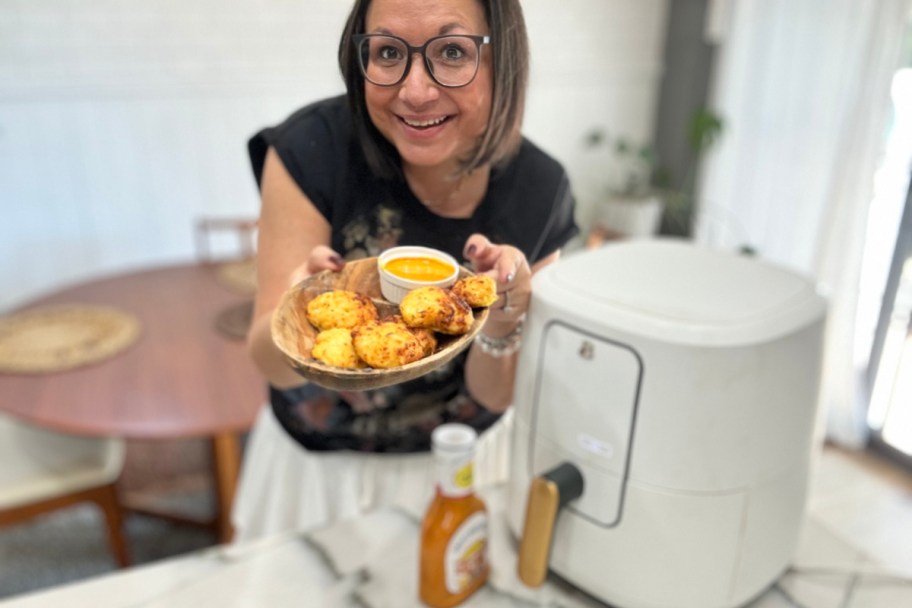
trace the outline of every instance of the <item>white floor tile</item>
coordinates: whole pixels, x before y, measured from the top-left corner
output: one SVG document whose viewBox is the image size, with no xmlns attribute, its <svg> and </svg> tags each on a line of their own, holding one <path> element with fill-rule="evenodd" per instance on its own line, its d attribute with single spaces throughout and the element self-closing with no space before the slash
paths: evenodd
<svg viewBox="0 0 912 608">
<path fill-rule="evenodd" d="M 912 582 L 900 583 L 884 583 L 862 582 L 860 586 L 854 590 L 849 603 L 849 608 L 903 608 L 912 607 Z"/>
<path fill-rule="evenodd" d="M 744 608 L 795 608 L 795 604 L 776 589 L 771 589 L 761 596 L 761 597 L 745 606 Z"/>
<path fill-rule="evenodd" d="M 865 454 L 855 454 L 828 447 L 819 463 L 812 484 L 809 502 L 810 513 L 831 531 L 872 559 L 912 577 L 912 476 Z"/>
</svg>

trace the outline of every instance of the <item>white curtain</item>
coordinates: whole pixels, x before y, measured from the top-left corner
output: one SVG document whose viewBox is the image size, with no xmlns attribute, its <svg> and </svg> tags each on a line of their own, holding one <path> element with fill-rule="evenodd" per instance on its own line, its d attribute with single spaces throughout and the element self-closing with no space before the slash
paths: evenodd
<svg viewBox="0 0 912 608">
<path fill-rule="evenodd" d="M 828 437 L 847 446 L 862 446 L 866 437 L 857 365 L 853 360 L 854 323 L 867 214 L 873 191 L 873 178 L 883 147 L 890 108 L 890 80 L 898 65 L 902 38 L 912 0 L 714 0 L 712 32 L 720 47 L 713 91 L 713 105 L 727 124 L 719 144 L 705 162 L 700 184 L 700 204 L 695 231 L 697 241 L 723 247 L 750 245 L 763 258 L 815 278 L 830 302 L 820 402 L 825 411 Z"/>
</svg>

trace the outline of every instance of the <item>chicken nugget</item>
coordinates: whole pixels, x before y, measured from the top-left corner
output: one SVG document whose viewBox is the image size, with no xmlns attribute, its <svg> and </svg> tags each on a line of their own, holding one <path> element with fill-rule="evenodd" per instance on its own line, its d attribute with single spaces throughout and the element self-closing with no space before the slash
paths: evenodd
<svg viewBox="0 0 912 608">
<path fill-rule="evenodd" d="M 474 322 L 474 316 L 471 307 L 464 301 L 447 290 L 436 287 L 420 287 L 409 292 L 400 303 L 400 312 L 407 325 L 414 328 L 423 328 L 450 335 L 459 335 L 468 332 Z"/>
<path fill-rule="evenodd" d="M 370 321 L 377 321 L 378 313 L 375 305 L 368 297 L 354 292 L 343 290 L 332 290 L 318 295 L 308 302 L 306 310 L 307 320 L 318 329 L 323 330 L 342 327 L 350 329 Z"/>
<path fill-rule="evenodd" d="M 460 279 L 451 287 L 451 291 L 456 295 L 462 298 L 467 304 L 473 308 L 478 308 L 491 306 L 498 298 L 495 279 L 487 275 L 475 275 L 465 277 Z"/>
<path fill-rule="evenodd" d="M 333 366 L 351 369 L 357 369 L 366 367 L 365 362 L 360 359 L 354 350 L 351 332 L 349 328 L 332 328 L 321 332 L 317 334 L 314 345 L 311 351 L 311 357 Z"/>
<path fill-rule="evenodd" d="M 425 356 L 433 354 L 437 347 L 438 341 L 435 333 L 432 329 L 410 327 L 407 325 L 401 315 L 396 315 L 386 320 L 401 324 L 408 329 L 419 339 L 423 347 Z"/>
<path fill-rule="evenodd" d="M 380 322 L 369 322 L 352 330 L 353 345 L 357 355 L 371 367 L 384 369 L 401 366 L 423 358 L 424 354 L 424 349 L 419 339 L 404 325 L 390 320 Z"/>
<path fill-rule="evenodd" d="M 437 347 L 438 341 L 435 333 L 433 330 L 425 328 L 409 328 L 410 331 L 417 337 L 423 348 L 424 352 L 424 356 L 428 356 L 434 353 Z"/>
</svg>

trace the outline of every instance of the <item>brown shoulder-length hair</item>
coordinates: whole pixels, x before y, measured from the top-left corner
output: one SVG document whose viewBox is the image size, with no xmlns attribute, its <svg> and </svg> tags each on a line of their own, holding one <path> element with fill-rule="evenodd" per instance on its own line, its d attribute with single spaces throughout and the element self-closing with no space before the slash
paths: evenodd
<svg viewBox="0 0 912 608">
<path fill-rule="evenodd" d="M 468 157 L 461 160 L 459 173 L 467 173 L 488 163 L 494 166 L 506 162 L 519 148 L 521 141 L 521 127 L 529 69 L 529 51 L 526 28 L 519 0 L 477 0 L 483 7 L 490 32 L 493 55 L 493 85 L 491 114 L 484 134 Z M 339 66 L 345 82 L 356 135 L 365 153 L 367 162 L 376 175 L 387 179 L 401 175 L 399 156 L 393 145 L 376 129 L 369 116 L 365 103 L 364 82 L 352 40 L 353 35 L 365 33 L 365 16 L 371 0 L 356 0 L 343 30 L 338 53 Z"/>
</svg>

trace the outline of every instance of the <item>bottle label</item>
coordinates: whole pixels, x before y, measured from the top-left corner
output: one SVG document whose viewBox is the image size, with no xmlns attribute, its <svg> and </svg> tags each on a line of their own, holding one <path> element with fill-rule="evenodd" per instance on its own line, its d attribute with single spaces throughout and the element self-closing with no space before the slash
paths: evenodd
<svg viewBox="0 0 912 608">
<path fill-rule="evenodd" d="M 473 490 L 473 462 L 471 453 L 466 455 L 443 457 L 437 457 L 439 488 L 445 496 L 464 496 L 470 494 Z"/>
<path fill-rule="evenodd" d="M 446 590 L 452 594 L 459 594 L 484 574 L 487 557 L 488 523 L 486 511 L 478 511 L 467 518 L 453 534 L 447 547 L 444 559 Z"/>
</svg>

